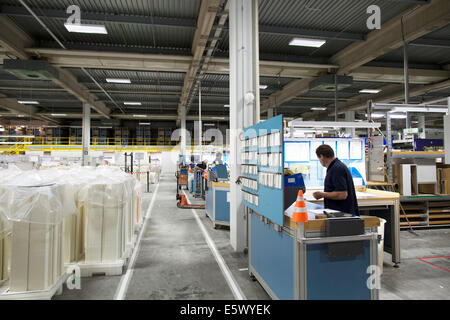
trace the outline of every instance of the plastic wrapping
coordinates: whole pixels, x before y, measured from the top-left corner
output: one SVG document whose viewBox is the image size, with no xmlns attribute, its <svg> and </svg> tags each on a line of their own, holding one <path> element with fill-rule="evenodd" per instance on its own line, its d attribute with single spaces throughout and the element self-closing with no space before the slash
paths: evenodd
<svg viewBox="0 0 450 320">
<path fill-rule="evenodd" d="M 66 167 L 37 170 L 23 171 L 12 165 L 8 170 L 0 170 L 0 238 L 4 237 L 12 228 L 11 222 L 24 222 L 48 225 L 55 225 L 61 223 L 66 216 L 79 214 L 81 208 L 88 203 L 92 207 L 121 208 L 135 195 L 141 196 L 141 186 L 135 178 L 117 168 L 111 167 L 80 167 L 70 168 Z M 119 191 L 122 197 L 116 197 Z"/>
</svg>

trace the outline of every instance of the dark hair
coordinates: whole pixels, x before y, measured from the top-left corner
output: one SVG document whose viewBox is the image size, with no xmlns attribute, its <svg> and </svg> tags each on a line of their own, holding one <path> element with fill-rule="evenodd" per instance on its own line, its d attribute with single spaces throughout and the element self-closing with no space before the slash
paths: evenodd
<svg viewBox="0 0 450 320">
<path fill-rule="evenodd" d="M 322 144 L 324 145 L 320 145 L 316 150 L 316 154 L 319 158 L 321 155 L 327 158 L 333 158 L 335 155 L 333 149 L 328 145 Z"/>
</svg>

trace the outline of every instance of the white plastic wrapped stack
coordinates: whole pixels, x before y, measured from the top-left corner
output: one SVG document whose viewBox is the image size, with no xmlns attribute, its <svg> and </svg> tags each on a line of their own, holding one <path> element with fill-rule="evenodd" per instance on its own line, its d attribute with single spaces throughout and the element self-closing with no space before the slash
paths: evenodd
<svg viewBox="0 0 450 320">
<path fill-rule="evenodd" d="M 140 217 L 140 186 L 134 178 L 117 168 L 106 167 L 92 168 L 83 167 L 73 168 L 66 168 L 24 171 L 15 168 L 0 171 L 0 280 L 6 278 L 8 267 L 8 252 L 11 251 L 11 257 L 9 279 L 10 292 L 44 290 L 56 283 L 64 273 L 64 263 L 73 263 L 81 261 L 85 263 L 98 263 L 113 262 L 124 257 L 126 250 L 130 251 L 133 246 L 134 227 Z M 11 234 L 11 246 L 8 245 L 8 234 Z"/>
</svg>

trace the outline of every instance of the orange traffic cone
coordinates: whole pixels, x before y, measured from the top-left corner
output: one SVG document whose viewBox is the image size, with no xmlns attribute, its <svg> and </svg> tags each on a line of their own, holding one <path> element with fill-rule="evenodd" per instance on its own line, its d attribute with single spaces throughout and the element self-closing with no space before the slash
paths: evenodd
<svg viewBox="0 0 450 320">
<path fill-rule="evenodd" d="M 308 221 L 308 217 L 307 213 L 306 206 L 303 195 L 303 191 L 299 190 L 296 202 L 294 209 L 292 220 L 295 222 L 306 222 Z"/>
<path fill-rule="evenodd" d="M 206 170 L 204 172 L 204 179 L 207 180 L 208 174 Z"/>
</svg>

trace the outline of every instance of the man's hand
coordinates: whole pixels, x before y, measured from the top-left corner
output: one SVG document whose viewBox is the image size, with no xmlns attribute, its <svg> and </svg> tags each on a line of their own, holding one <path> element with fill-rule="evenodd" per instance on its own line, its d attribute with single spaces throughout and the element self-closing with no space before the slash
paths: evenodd
<svg viewBox="0 0 450 320">
<path fill-rule="evenodd" d="M 313 193 L 313 195 L 316 200 L 320 200 L 320 199 L 324 198 L 324 193 L 319 191 L 317 191 Z"/>
</svg>

